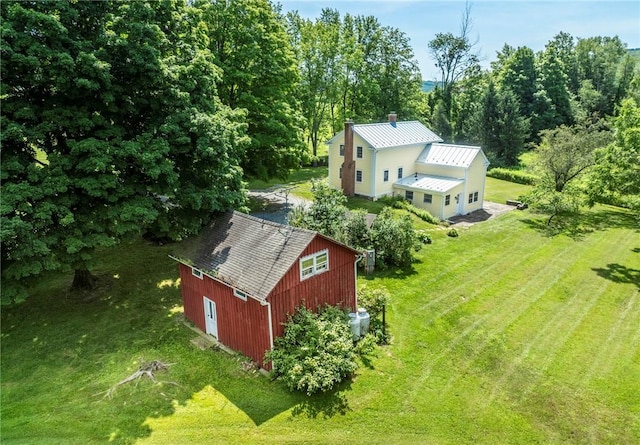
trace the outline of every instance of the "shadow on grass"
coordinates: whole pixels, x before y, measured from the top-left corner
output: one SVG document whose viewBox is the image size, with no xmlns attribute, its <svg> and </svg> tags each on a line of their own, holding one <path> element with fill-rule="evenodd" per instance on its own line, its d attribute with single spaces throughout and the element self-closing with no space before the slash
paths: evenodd
<svg viewBox="0 0 640 445">
<path fill-rule="evenodd" d="M 606 268 L 592 268 L 592 270 L 602 277 L 615 283 L 628 284 L 635 284 L 640 290 L 640 270 L 627 267 L 617 263 L 615 263 L 606 265 Z"/>
<path fill-rule="evenodd" d="M 349 381 L 339 385 L 338 389 L 322 394 L 318 394 L 308 397 L 300 403 L 294 407 L 291 413 L 292 417 L 305 417 L 314 419 L 320 417 L 324 419 L 328 419 L 338 415 L 344 415 L 352 409 L 348 406 L 348 401 L 344 392 L 350 390 L 351 382 Z"/>
<path fill-rule="evenodd" d="M 601 231 L 614 228 L 622 228 L 640 231 L 640 226 L 637 219 L 631 212 L 624 209 L 607 206 L 601 206 L 578 214 L 564 214 L 556 216 L 549 225 L 547 224 L 548 216 L 542 216 L 539 218 L 528 218 L 522 219 L 522 222 L 543 235 L 551 237 L 559 235 L 565 235 L 577 241 L 584 239 L 585 236 L 596 231 Z M 532 216 L 537 214 L 531 213 Z"/>
</svg>

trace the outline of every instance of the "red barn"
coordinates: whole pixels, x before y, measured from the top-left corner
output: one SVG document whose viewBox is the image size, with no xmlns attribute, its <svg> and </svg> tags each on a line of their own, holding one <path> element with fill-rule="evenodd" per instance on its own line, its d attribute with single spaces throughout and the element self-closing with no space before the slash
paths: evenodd
<svg viewBox="0 0 640 445">
<path fill-rule="evenodd" d="M 246 355 L 265 368 L 264 354 L 273 347 L 274 338 L 282 335 L 287 317 L 302 305 L 313 311 L 326 304 L 343 306 L 353 312 L 356 308 L 356 264 L 358 252 L 329 238 L 315 232 L 274 223 L 237 212 L 228 212 L 216 219 L 196 237 L 180 243 L 172 257 L 179 262 L 183 303 L 185 316 L 203 331 L 213 336 L 221 343 Z"/>
</svg>

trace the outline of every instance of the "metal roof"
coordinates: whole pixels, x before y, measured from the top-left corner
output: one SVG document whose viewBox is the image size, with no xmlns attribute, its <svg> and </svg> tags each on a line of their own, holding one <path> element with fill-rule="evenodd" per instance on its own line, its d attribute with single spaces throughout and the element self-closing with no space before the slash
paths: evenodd
<svg viewBox="0 0 640 445">
<path fill-rule="evenodd" d="M 357 124 L 353 126 L 354 133 L 356 133 L 369 143 L 371 147 L 376 149 L 421 144 L 427 144 L 435 142 L 442 142 L 441 138 L 418 121 L 391 122 L 365 124 Z M 343 137 L 344 130 L 332 138 L 328 143 L 332 143 L 336 138 Z"/>
<path fill-rule="evenodd" d="M 173 256 L 176 260 L 197 268 L 210 275 L 260 300 L 265 300 L 276 285 L 298 259 L 304 250 L 316 236 L 316 232 L 279 224 L 234 211 L 226 213 L 217 218 L 196 237 L 184 241 L 177 245 Z"/>
<path fill-rule="evenodd" d="M 394 183 L 394 185 L 412 189 L 417 189 L 439 193 L 444 193 L 465 182 L 463 179 L 457 179 L 449 177 L 445 177 L 432 175 L 416 174 L 401 179 Z"/>
<path fill-rule="evenodd" d="M 433 143 L 425 148 L 418 158 L 416 162 L 420 163 L 452 166 L 465 168 L 469 167 L 477 155 L 482 153 L 481 147 L 477 146 L 456 145 L 440 143 Z"/>
</svg>

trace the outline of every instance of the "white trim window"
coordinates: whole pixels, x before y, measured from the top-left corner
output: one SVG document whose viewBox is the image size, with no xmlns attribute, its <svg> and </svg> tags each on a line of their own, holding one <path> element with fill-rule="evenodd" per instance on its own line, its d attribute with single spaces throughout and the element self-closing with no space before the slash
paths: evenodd
<svg viewBox="0 0 640 445">
<path fill-rule="evenodd" d="M 389 170 L 384 170 L 383 173 L 383 182 L 388 182 L 389 180 Z"/>
<path fill-rule="evenodd" d="M 300 279 L 303 280 L 327 271 L 329 268 L 329 253 L 327 249 L 315 253 L 301 258 L 300 261 Z"/>
<path fill-rule="evenodd" d="M 339 156 L 344 156 L 344 151 L 345 149 L 343 144 L 342 143 L 339 147 Z"/>
<path fill-rule="evenodd" d="M 247 301 L 247 294 L 235 288 L 234 287 L 233 292 L 234 296 L 244 301 Z"/>
<path fill-rule="evenodd" d="M 413 191 L 405 191 L 405 199 L 409 201 L 413 201 L 413 197 L 414 195 Z"/>
<path fill-rule="evenodd" d="M 363 157 L 363 147 L 361 146 L 357 146 L 356 149 L 356 157 L 362 159 Z"/>
<path fill-rule="evenodd" d="M 423 203 L 431 204 L 433 199 L 433 198 L 432 194 L 427 194 L 425 193 L 423 197 Z"/>
<path fill-rule="evenodd" d="M 472 193 L 469 194 L 468 204 L 471 204 L 478 201 L 478 197 L 479 197 L 477 190 L 476 192 Z"/>
<path fill-rule="evenodd" d="M 446 195 L 445 198 L 445 206 L 451 205 L 450 204 L 450 195 Z"/>
<path fill-rule="evenodd" d="M 359 183 L 363 182 L 363 174 L 362 170 L 357 170 L 356 173 L 356 182 L 360 182 Z"/>
<path fill-rule="evenodd" d="M 402 179 L 403 177 L 403 167 L 399 167 L 397 171 L 397 179 Z"/>
<path fill-rule="evenodd" d="M 203 275 L 202 271 L 194 267 L 191 267 L 191 269 L 192 275 L 202 280 L 203 279 Z"/>
</svg>

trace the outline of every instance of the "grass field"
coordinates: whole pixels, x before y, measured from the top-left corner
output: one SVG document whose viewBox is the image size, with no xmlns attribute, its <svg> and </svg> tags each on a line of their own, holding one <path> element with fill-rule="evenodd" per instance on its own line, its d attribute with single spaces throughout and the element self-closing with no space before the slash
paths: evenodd
<svg viewBox="0 0 640 445">
<path fill-rule="evenodd" d="M 282 385 L 241 367 L 241 358 L 218 351 L 199 349 L 190 342 L 196 335 L 182 323 L 177 267 L 167 256 L 171 246 L 157 246 L 137 241 L 100 254 L 97 270 L 101 287 L 92 295 L 68 294 L 71 275 L 53 275 L 38 282 L 28 300 L 17 307 L 2 308 L 1 405 L 1 443 L 6 444 L 126 444 L 278 443 L 491 444 L 636 444 L 640 442 L 640 238 L 637 223 L 626 212 L 600 206 L 581 218 L 574 230 L 550 236 L 540 218 L 526 211 L 509 213 L 461 231 L 460 238 L 448 238 L 441 228 L 433 228 L 434 243 L 419 252 L 411 270 L 390 270 L 359 279 L 359 286 L 386 286 L 393 298 L 387 314 L 393 341 L 335 393 L 311 398 L 288 392 Z M 156 374 L 161 384 L 145 380 L 120 386 L 111 398 L 103 397 L 109 388 L 135 371 L 142 361 L 155 359 L 172 364 L 168 371 Z"/>
</svg>

